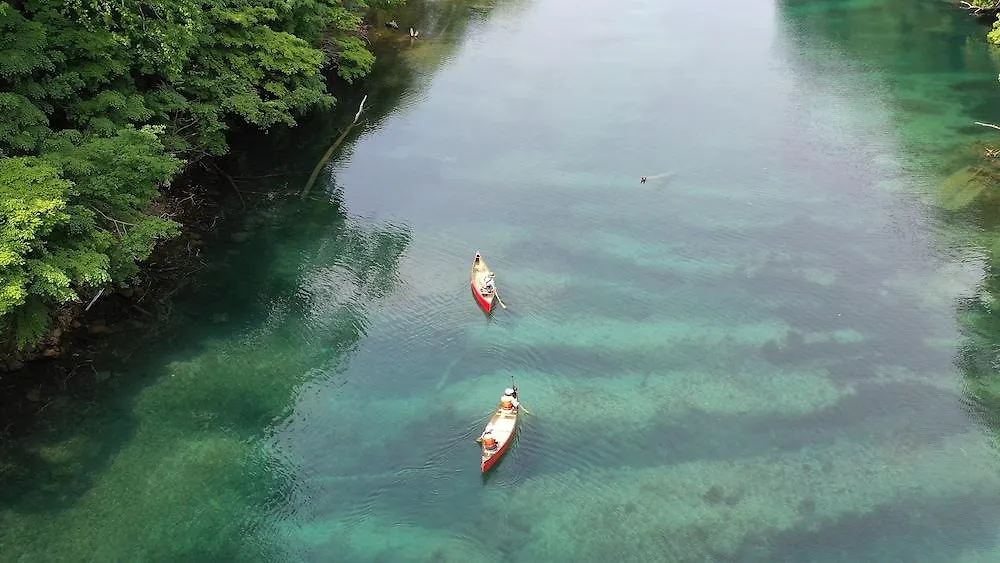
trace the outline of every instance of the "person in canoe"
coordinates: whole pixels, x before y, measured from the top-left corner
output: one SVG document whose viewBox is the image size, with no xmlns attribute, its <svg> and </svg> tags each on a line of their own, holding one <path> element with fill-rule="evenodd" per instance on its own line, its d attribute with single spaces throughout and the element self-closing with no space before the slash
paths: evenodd
<svg viewBox="0 0 1000 563">
<path fill-rule="evenodd" d="M 481 437 L 481 441 L 483 445 L 487 450 L 492 451 L 496 450 L 498 446 L 498 443 L 496 439 L 488 429 Z"/>
<path fill-rule="evenodd" d="M 519 403 L 516 397 L 516 391 L 511 388 L 507 388 L 502 396 L 500 405 L 503 412 L 512 412 L 517 410 L 519 406 Z"/>
<path fill-rule="evenodd" d="M 520 405 L 516 397 L 516 389 L 506 388 L 500 402 L 500 411 L 506 414 L 511 414 L 517 411 Z M 492 433 L 492 428 L 489 424 L 478 440 L 487 450 L 492 451 L 498 447 L 498 442 Z"/>
<path fill-rule="evenodd" d="M 495 292 L 495 281 L 494 283 L 495 274 L 491 271 L 487 276 L 486 280 L 483 286 L 482 291 L 483 295 L 486 296 Z"/>
</svg>

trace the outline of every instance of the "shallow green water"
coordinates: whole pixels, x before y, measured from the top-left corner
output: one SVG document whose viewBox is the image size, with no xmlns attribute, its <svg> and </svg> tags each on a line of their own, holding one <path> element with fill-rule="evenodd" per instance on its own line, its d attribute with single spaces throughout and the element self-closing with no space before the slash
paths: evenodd
<svg viewBox="0 0 1000 563">
<path fill-rule="evenodd" d="M 190 320 L 171 340 L 108 364 L 115 374 L 90 403 L 62 402 L 1 462 L 0 559 L 23 561 L 819 561 L 996 561 L 1000 556 L 1000 481 L 993 357 L 1000 338 L 987 307 L 993 222 L 981 195 L 940 189 L 940 180 L 974 157 L 968 143 L 991 133 L 969 123 L 996 119 L 997 67 L 977 28 L 949 7 L 892 0 L 713 4 L 630 0 L 614 6 L 565 0 L 534 0 L 431 11 L 418 44 L 400 44 L 410 70 L 373 84 L 375 109 L 364 133 L 305 201 L 279 196 L 299 189 L 299 179 L 259 186 L 278 194 L 273 205 L 230 228 L 252 233 L 247 242 L 216 247 L 203 289 L 184 297 Z M 475 438 L 512 375 L 530 412 L 513 449 L 488 478 L 480 477 Z M 258 172 L 308 169 L 336 133 L 336 121 L 318 119 L 278 142 L 276 157 L 257 159 Z M 468 293 L 468 267 L 477 249 L 491 262 L 507 308 L 486 319 Z"/>
</svg>

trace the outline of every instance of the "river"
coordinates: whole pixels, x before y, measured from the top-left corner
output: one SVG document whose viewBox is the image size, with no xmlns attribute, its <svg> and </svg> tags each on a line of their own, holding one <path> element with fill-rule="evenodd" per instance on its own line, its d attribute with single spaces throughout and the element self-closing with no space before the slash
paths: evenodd
<svg viewBox="0 0 1000 563">
<path fill-rule="evenodd" d="M 947 3 L 864 0 L 705 2 L 524 0 L 471 3 L 430 4 L 418 39 L 393 46 L 395 66 L 371 81 L 370 108 L 357 135 L 305 198 L 297 197 L 305 176 L 343 125 L 342 116 L 318 116 L 249 158 L 256 174 L 283 173 L 254 185 L 274 202 L 223 226 L 200 285 L 180 297 L 181 322 L 168 340 L 106 359 L 108 378 L 92 398 L 56 401 L 0 462 L 0 559 L 7 561 L 498 561 L 985 562 L 1000 558 L 997 357 L 1000 323 L 992 319 L 993 253 L 1000 236 L 990 192 L 945 178 L 979 158 L 971 143 L 996 134 L 971 122 L 998 119 L 998 67 L 980 28 Z M 476 438 L 512 376 L 527 410 L 517 443 L 491 474 L 481 477 Z M 471 299 L 467 272 L 478 249 L 493 267 L 505 307 L 487 318 Z M 352 112 L 359 100 L 347 95 L 341 105 Z"/>
</svg>

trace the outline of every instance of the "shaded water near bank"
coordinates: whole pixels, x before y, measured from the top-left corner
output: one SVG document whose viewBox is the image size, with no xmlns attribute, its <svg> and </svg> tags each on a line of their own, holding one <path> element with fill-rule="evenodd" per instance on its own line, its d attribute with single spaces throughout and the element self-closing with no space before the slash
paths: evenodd
<svg viewBox="0 0 1000 563">
<path fill-rule="evenodd" d="M 994 440 L 999 403 L 993 384 L 1000 330 L 991 313 L 994 217 L 987 193 L 941 187 L 943 178 L 976 158 L 968 143 L 992 134 L 970 122 L 994 120 L 997 66 L 977 27 L 949 7 L 886 1 L 749 2 L 729 7 L 633 0 L 615 7 L 561 0 L 537 0 L 437 9 L 417 41 L 396 46 L 406 64 L 370 83 L 373 107 L 355 140 L 304 201 L 295 194 L 341 123 L 321 115 L 245 159 L 253 174 L 286 174 L 255 186 L 274 202 L 229 228 L 248 240 L 211 249 L 213 267 L 181 306 L 187 318 L 170 341 L 106 362 L 113 375 L 88 402 L 59 401 L 0 459 L 0 559 L 16 561 L 212 560 L 325 561 L 994 561 L 1000 550 L 1000 465 Z M 480 476 L 475 438 L 512 375 L 529 410 L 517 443 L 488 479 Z M 485 318 L 468 292 L 468 269 L 476 249 L 490 260 L 507 309 Z"/>
</svg>

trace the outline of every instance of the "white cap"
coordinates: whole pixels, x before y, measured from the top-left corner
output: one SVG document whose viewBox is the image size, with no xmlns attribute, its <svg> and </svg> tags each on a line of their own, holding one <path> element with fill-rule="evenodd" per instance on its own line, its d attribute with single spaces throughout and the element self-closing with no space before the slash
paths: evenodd
<svg viewBox="0 0 1000 563">
<path fill-rule="evenodd" d="M 504 392 L 505 395 L 513 395 L 514 391 L 512 388 L 506 388 Z"/>
</svg>

